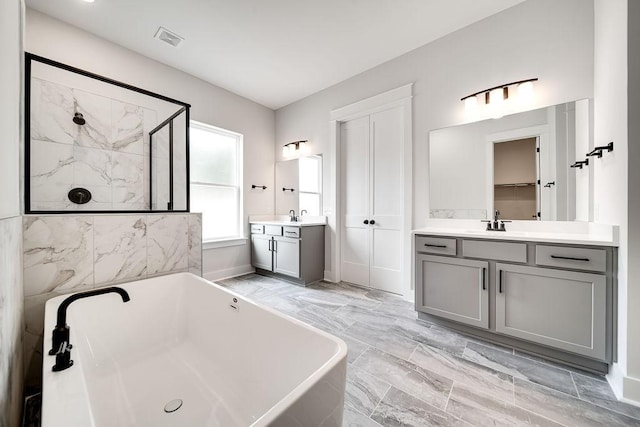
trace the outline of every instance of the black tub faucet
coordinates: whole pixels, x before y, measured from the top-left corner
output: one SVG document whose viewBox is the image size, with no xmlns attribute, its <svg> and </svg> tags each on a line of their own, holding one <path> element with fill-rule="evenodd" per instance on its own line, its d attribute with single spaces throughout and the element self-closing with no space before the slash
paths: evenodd
<svg viewBox="0 0 640 427">
<path fill-rule="evenodd" d="M 49 352 L 49 355 L 56 355 L 56 362 L 52 369 L 54 371 L 60 371 L 68 368 L 72 366 L 73 362 L 70 357 L 70 351 L 72 347 L 69 341 L 70 329 L 66 322 L 66 312 L 69 305 L 76 300 L 109 293 L 116 293 L 120 295 L 123 302 L 127 302 L 131 300 L 128 294 L 124 289 L 117 287 L 109 287 L 101 289 L 78 293 L 72 295 L 65 299 L 59 306 L 57 312 L 57 323 L 52 333 L 52 347 Z"/>
</svg>

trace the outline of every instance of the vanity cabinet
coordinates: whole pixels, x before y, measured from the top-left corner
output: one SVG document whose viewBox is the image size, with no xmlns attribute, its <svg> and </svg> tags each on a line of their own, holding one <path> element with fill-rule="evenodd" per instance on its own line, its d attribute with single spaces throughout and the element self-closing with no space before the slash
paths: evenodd
<svg viewBox="0 0 640 427">
<path fill-rule="evenodd" d="M 614 323 L 617 251 L 615 247 L 596 247 L 542 242 L 510 241 L 495 239 L 418 235 L 414 236 L 416 308 L 421 319 L 442 323 L 470 334 L 596 371 L 606 371 L 608 364 L 615 360 L 615 327 Z"/>
<path fill-rule="evenodd" d="M 304 285 L 323 279 L 324 275 L 324 225 L 318 226 L 292 226 L 251 224 L 251 262 L 258 274 L 273 275 Z"/>
<path fill-rule="evenodd" d="M 606 329 L 606 280 L 605 275 L 536 267 L 503 264 L 497 263 L 496 270 L 498 283 L 496 297 L 496 332 L 603 360 L 605 359 Z"/>
<path fill-rule="evenodd" d="M 485 261 L 470 260 L 429 255 L 418 254 L 416 258 L 416 281 L 422 285 L 417 287 L 416 304 L 418 310 L 424 312 L 478 327 L 487 329 L 489 324 L 488 271 L 489 263 Z"/>
</svg>

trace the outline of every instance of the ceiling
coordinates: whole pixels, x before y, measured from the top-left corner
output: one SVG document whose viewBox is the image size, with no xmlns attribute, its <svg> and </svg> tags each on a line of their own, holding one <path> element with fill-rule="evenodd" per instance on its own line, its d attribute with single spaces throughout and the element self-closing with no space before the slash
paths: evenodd
<svg viewBox="0 0 640 427">
<path fill-rule="evenodd" d="M 144 55 L 176 68 L 273 109 L 281 107 L 312 94 L 523 1 L 519 0 L 181 0 L 95 0 L 94 4 L 79 0 L 26 0 L 28 6 Z M 153 37 L 160 25 L 182 36 L 185 40 L 177 49 Z"/>
</svg>

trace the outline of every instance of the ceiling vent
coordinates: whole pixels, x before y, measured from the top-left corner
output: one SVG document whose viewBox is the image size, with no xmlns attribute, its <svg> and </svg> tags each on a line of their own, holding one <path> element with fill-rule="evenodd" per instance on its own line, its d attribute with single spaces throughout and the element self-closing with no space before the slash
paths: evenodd
<svg viewBox="0 0 640 427">
<path fill-rule="evenodd" d="M 178 35 L 163 27 L 159 27 L 154 37 L 174 47 L 178 47 L 184 40 L 184 38 Z"/>
</svg>

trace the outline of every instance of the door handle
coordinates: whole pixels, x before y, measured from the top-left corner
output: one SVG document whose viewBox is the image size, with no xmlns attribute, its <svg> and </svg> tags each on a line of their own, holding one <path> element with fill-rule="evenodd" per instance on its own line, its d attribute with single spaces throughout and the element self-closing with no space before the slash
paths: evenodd
<svg viewBox="0 0 640 427">
<path fill-rule="evenodd" d="M 277 241 L 275 240 L 271 241 L 273 242 L 272 247 L 273 252 L 277 252 Z"/>
<path fill-rule="evenodd" d="M 485 290 L 486 290 L 486 268 L 482 268 L 482 289 Z"/>
<path fill-rule="evenodd" d="M 501 269 L 499 272 L 499 293 L 501 293 L 503 292 L 502 289 L 503 276 L 503 272 Z"/>
<path fill-rule="evenodd" d="M 273 251 L 273 244 L 272 246 L 273 240 L 269 240 L 268 243 L 268 249 L 269 251 Z"/>
<path fill-rule="evenodd" d="M 366 219 L 362 222 L 366 225 L 370 224 L 369 223 L 369 220 Z"/>
<path fill-rule="evenodd" d="M 370 220 L 369 224 L 372 225 L 376 224 L 375 223 L 375 220 L 371 219 L 373 220 Z"/>
<path fill-rule="evenodd" d="M 428 244 L 424 244 L 425 247 L 442 248 L 447 248 L 447 245 Z"/>
</svg>

